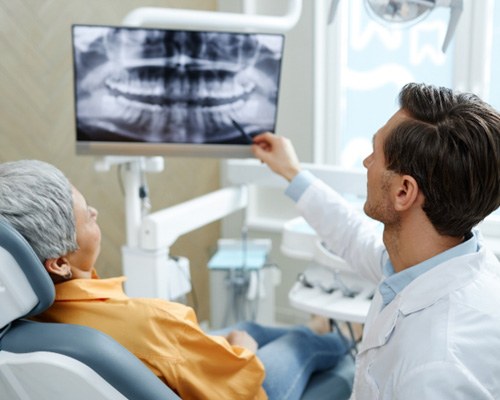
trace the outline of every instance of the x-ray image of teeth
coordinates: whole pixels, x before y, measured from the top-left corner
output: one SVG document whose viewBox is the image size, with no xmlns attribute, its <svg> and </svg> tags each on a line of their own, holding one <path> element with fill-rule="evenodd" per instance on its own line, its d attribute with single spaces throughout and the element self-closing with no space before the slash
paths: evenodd
<svg viewBox="0 0 500 400">
<path fill-rule="evenodd" d="M 282 35 L 160 30 L 156 29 L 85 26 L 75 25 L 73 29 L 77 134 L 78 141 L 136 141 L 147 142 L 249 144 L 251 136 L 264 131 L 273 131 L 275 127 L 283 42 Z"/>
</svg>

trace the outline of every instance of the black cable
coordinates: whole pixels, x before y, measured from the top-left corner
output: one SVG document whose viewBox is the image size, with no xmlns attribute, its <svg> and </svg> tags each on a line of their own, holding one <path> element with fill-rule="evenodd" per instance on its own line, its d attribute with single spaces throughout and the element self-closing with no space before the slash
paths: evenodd
<svg viewBox="0 0 500 400">
<path fill-rule="evenodd" d="M 356 347 L 356 343 L 355 341 L 350 343 L 343 333 L 340 329 L 340 327 L 336 320 L 332 319 L 330 319 L 330 323 L 337 331 L 338 332 L 341 339 L 347 348 L 349 353 L 351 357 L 355 360 L 355 354 L 354 352 Z"/>
</svg>

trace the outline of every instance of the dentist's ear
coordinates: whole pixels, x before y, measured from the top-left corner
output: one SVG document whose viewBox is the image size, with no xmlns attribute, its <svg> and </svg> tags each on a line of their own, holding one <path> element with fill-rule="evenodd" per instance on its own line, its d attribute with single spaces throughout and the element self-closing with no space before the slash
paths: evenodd
<svg viewBox="0 0 500 400">
<path fill-rule="evenodd" d="M 52 278 L 52 280 L 56 283 L 67 280 L 71 279 L 72 275 L 71 269 L 70 265 L 65 257 L 56 258 L 48 259 L 44 262 L 44 266 L 47 271 Z"/>
<path fill-rule="evenodd" d="M 415 179 L 408 175 L 402 175 L 396 189 L 395 203 L 394 206 L 397 211 L 406 211 L 411 207 L 419 200 L 419 196 L 420 192 L 419 187 Z"/>
</svg>

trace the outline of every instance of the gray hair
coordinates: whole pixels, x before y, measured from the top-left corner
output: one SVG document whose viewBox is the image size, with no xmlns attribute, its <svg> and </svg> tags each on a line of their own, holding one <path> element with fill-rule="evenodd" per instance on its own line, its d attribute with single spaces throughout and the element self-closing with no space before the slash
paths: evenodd
<svg viewBox="0 0 500 400">
<path fill-rule="evenodd" d="M 0 218 L 8 222 L 26 239 L 42 262 L 51 258 L 57 258 L 77 249 L 75 220 L 73 208 L 72 186 L 69 181 L 59 169 L 47 163 L 34 160 L 22 160 L 0 164 Z"/>
</svg>

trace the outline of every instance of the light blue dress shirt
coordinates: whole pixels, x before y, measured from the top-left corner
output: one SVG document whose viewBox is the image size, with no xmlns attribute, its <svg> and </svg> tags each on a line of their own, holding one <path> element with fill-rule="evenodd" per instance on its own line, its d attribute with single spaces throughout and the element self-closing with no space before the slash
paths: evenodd
<svg viewBox="0 0 500 400">
<path fill-rule="evenodd" d="M 286 189 L 285 192 L 286 195 L 296 202 L 297 202 L 302 195 L 305 191 L 316 178 L 311 172 L 307 171 L 302 171 L 294 177 Z"/>
<path fill-rule="evenodd" d="M 392 264 L 389 259 L 383 267 L 383 273 L 386 278 L 379 286 L 379 290 L 382 296 L 384 306 L 390 303 L 395 297 L 399 293 L 416 278 L 440 264 L 453 258 L 476 252 L 478 251 L 477 237 L 471 234 L 469 234 L 464 242 L 416 265 L 396 273 L 395 272 Z"/>
</svg>

